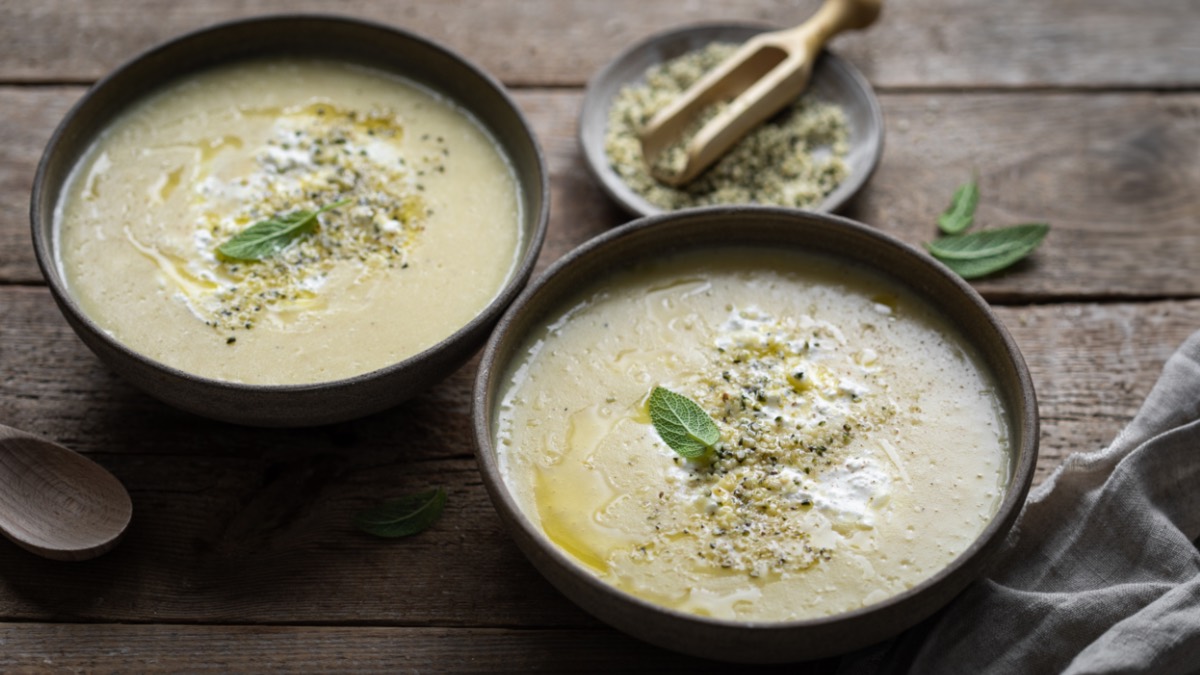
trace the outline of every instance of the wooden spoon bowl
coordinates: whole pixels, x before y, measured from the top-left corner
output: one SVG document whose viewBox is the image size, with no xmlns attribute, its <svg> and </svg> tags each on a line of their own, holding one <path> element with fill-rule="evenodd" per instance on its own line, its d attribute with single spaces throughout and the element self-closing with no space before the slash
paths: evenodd
<svg viewBox="0 0 1200 675">
<path fill-rule="evenodd" d="M 104 468 L 80 454 L 37 435 L 0 425 L 0 532 L 19 546 L 38 555 L 55 560 L 85 560 L 105 553 L 116 545 L 126 530 L 132 515 L 132 504 L 128 493 L 120 482 Z"/>
</svg>

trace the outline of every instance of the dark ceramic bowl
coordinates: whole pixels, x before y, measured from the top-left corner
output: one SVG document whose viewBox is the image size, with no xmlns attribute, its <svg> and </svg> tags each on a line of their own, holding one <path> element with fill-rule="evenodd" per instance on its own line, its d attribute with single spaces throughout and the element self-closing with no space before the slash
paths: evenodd
<svg viewBox="0 0 1200 675">
<path fill-rule="evenodd" d="M 262 426 L 304 426 L 337 422 L 382 410 L 410 398 L 460 367 L 484 342 L 498 318 L 528 280 L 541 247 L 547 226 L 549 191 L 543 156 L 528 124 L 499 82 L 451 51 L 427 39 L 390 27 L 341 17 L 296 15 L 267 17 L 223 24 L 179 37 L 139 55 L 99 82 L 74 106 L 52 136 L 37 170 L 31 200 L 32 236 L 37 259 L 55 299 L 72 328 L 102 360 L 134 385 L 176 407 L 220 420 Z M 475 116 L 497 141 L 514 168 L 520 186 L 522 249 L 509 281 L 483 311 L 444 340 L 411 357 L 378 370 L 346 379 L 308 385 L 246 385 L 199 377 L 151 360 L 119 343 L 87 317 L 70 294 L 56 264 L 54 211 L 74 166 L 97 136 L 138 98 L 179 77 L 228 62 L 258 57 L 292 55 L 327 57 L 366 65 L 413 80 L 451 99 Z"/>
<path fill-rule="evenodd" d="M 633 191 L 611 167 L 604 149 L 609 111 L 615 98 L 623 87 L 642 81 L 648 68 L 719 41 L 740 43 L 771 28 L 760 25 L 732 24 L 713 24 L 684 28 L 654 36 L 620 54 L 590 80 L 582 107 L 579 129 L 579 137 L 587 165 L 606 192 L 627 211 L 636 216 L 654 215 L 664 212 Z M 816 64 L 809 88 L 819 99 L 837 104 L 845 111 L 849 129 L 849 151 L 845 160 L 851 172 L 813 211 L 835 212 L 863 187 L 873 172 L 882 154 L 884 129 L 881 108 L 867 79 L 847 61 L 826 50 Z"/>
<path fill-rule="evenodd" d="M 980 575 L 1014 523 L 1029 487 L 1036 464 L 1039 424 L 1033 383 L 1015 343 L 984 301 L 970 286 L 924 253 L 864 225 L 840 217 L 767 207 L 716 207 L 643 218 L 591 240 L 557 262 L 513 303 L 488 343 L 475 384 L 473 419 L 477 457 L 486 487 L 509 532 L 537 569 L 558 589 L 590 613 L 617 628 L 659 646 L 698 656 L 740 662 L 781 662 L 819 658 L 844 653 L 891 637 L 936 612 Z M 819 253 L 866 266 L 914 293 L 944 315 L 974 349 L 993 376 L 1008 414 L 1009 437 L 1012 441 L 1008 485 L 998 511 L 977 539 L 947 567 L 906 591 L 863 609 L 811 620 L 751 622 L 708 618 L 664 608 L 620 591 L 597 578 L 557 546 L 522 511 L 501 474 L 494 445 L 498 404 L 506 381 L 530 334 L 583 288 L 624 266 L 677 251 L 735 247 L 751 246 Z"/>
</svg>

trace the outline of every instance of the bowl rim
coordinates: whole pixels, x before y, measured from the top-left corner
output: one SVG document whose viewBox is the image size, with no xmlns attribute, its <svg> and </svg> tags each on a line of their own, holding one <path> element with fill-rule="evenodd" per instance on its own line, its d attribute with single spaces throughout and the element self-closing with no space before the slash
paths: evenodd
<svg viewBox="0 0 1200 675">
<path fill-rule="evenodd" d="M 548 227 L 550 203 L 549 175 L 544 153 L 529 120 L 500 81 L 472 61 L 447 46 L 406 29 L 376 21 L 333 13 L 284 12 L 229 19 L 181 33 L 128 57 L 89 88 L 70 108 L 48 139 L 34 174 L 30 205 L 31 232 L 36 262 L 56 302 L 105 346 L 145 368 L 208 387 L 249 394 L 330 391 L 342 390 L 414 367 L 430 355 L 441 352 L 497 319 L 527 283 L 542 249 Z M 252 384 L 202 376 L 153 359 L 125 345 L 96 323 L 78 304 L 59 274 L 56 258 L 55 203 L 46 215 L 41 208 L 50 166 L 58 149 L 80 121 L 81 113 L 94 98 L 127 76 L 129 71 L 154 56 L 184 48 L 188 43 L 230 30 L 261 25 L 307 22 L 339 24 L 355 29 L 388 33 L 448 58 L 474 76 L 504 102 L 527 137 L 520 141 L 529 145 L 537 175 L 528 177 L 516 176 L 519 185 L 537 194 L 538 212 L 526 216 L 534 225 L 503 285 L 482 310 L 448 336 L 399 361 L 349 377 L 301 384 Z M 124 103 L 114 117 L 128 110 L 130 106 L 182 77 L 223 64 L 249 60 L 285 52 L 265 51 L 222 56 L 202 67 L 179 70 Z M 443 90 L 398 71 L 390 71 L 431 90 L 461 108 L 494 136 L 483 117 Z M 374 63 L 376 69 L 386 73 L 390 70 Z M 48 218 L 45 229 L 40 222 Z"/>
<path fill-rule="evenodd" d="M 606 596 L 628 608 L 695 625 L 721 629 L 748 630 L 782 635 L 801 630 L 856 622 L 876 613 L 894 611 L 912 603 L 917 597 L 949 582 L 964 568 L 982 570 L 988 559 L 994 557 L 1017 518 L 1028 494 L 1037 462 L 1040 423 L 1033 381 L 1015 341 L 984 299 L 968 283 L 920 249 L 859 222 L 838 215 L 767 206 L 714 206 L 643 217 L 584 242 L 555 262 L 523 291 L 501 318 L 486 345 L 475 380 L 472 399 L 472 419 L 476 456 L 486 488 L 508 529 L 518 529 L 517 543 L 540 571 L 540 564 L 524 549 L 521 538 L 537 544 L 541 555 L 585 585 L 590 594 Z M 1020 410 L 1008 410 L 1013 431 L 1009 481 L 995 514 L 966 549 L 935 573 L 907 589 L 869 606 L 822 617 L 782 621 L 722 619 L 697 615 L 653 603 L 610 585 L 589 573 L 528 518 L 513 497 L 500 469 L 492 434 L 498 395 L 515 360 L 516 352 L 530 334 L 512 335 L 522 322 L 536 326 L 534 319 L 521 319 L 541 294 L 550 293 L 555 307 L 570 298 L 573 291 L 553 289 L 554 281 L 582 261 L 602 258 L 619 241 L 658 228 L 665 222 L 703 218 L 745 218 L 749 215 L 800 220 L 813 219 L 850 230 L 927 265 L 930 270 L 952 284 L 985 320 L 984 330 L 995 338 L 1019 385 L 1012 398 L 1020 404 Z M 874 269 L 878 274 L 902 284 L 944 316 L 945 311 L 925 294 L 888 270 Z M 679 250 L 708 250 L 722 246 L 756 246 L 736 239 L 725 245 L 710 241 L 683 245 Z M 605 270 L 605 275 L 653 257 L 651 252 L 620 261 Z M 921 616 L 889 633 L 894 635 L 925 617 Z M 845 258 L 856 264 L 867 265 L 849 254 Z M 962 583 L 962 587 L 980 576 L 978 572 Z M 987 366 L 993 377 L 999 377 L 991 363 Z M 960 324 L 951 317 L 945 317 L 955 328 Z M 790 250 L 803 250 L 800 246 L 788 244 Z M 574 602 L 575 597 L 560 587 Z"/>
<path fill-rule="evenodd" d="M 610 167 L 602 146 L 598 151 L 585 140 L 589 131 L 588 120 L 594 115 L 602 115 L 603 129 L 607 130 L 607 112 L 611 105 L 611 98 L 601 98 L 601 85 L 613 79 L 626 62 L 663 43 L 682 40 L 692 35 L 726 31 L 751 35 L 782 28 L 778 25 L 764 22 L 712 21 L 680 26 L 653 34 L 622 50 L 588 80 L 577 123 L 577 141 L 582 150 L 588 171 L 612 200 L 625 211 L 635 217 L 659 215 L 671 212 L 654 205 L 632 190 Z M 861 94 L 874 132 L 867 137 L 868 153 L 864 171 L 855 173 L 840 183 L 817 205 L 810 209 L 795 209 L 828 213 L 836 213 L 865 186 L 876 170 L 881 159 L 885 142 L 885 127 L 882 108 L 870 82 L 854 65 L 826 47 L 818 57 L 818 65 L 832 69 Z M 743 206 L 747 204 L 731 204 L 723 206 Z"/>
</svg>

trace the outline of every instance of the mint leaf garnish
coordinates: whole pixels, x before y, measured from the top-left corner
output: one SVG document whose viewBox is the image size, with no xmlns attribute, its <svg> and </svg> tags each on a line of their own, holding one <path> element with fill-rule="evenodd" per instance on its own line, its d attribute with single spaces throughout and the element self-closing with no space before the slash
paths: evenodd
<svg viewBox="0 0 1200 675">
<path fill-rule="evenodd" d="M 355 516 L 354 523 L 362 531 L 375 536 L 387 538 L 396 538 L 410 536 L 423 531 L 432 525 L 443 513 L 447 493 L 441 488 L 436 488 L 428 491 L 385 501 L 375 507 L 361 512 Z"/>
<path fill-rule="evenodd" d="M 661 387 L 655 387 L 650 396 L 648 404 L 651 421 L 662 440 L 674 451 L 685 458 L 695 458 L 701 455 L 720 440 L 720 432 L 714 421 L 697 403 L 686 397 Z"/>
<path fill-rule="evenodd" d="M 1044 223 L 1030 223 L 967 233 L 964 231 L 972 226 L 979 193 L 976 180 L 971 179 L 956 190 L 949 208 L 937 219 L 940 230 L 946 235 L 924 245 L 931 254 L 964 279 L 975 279 L 1004 269 L 1027 256 L 1039 246 L 1049 231 L 1049 225 Z"/>
<path fill-rule="evenodd" d="M 966 234 L 942 237 L 926 245 L 931 254 L 942 260 L 975 260 L 1007 253 L 1015 250 L 1036 247 L 1045 238 L 1050 226 L 1044 223 L 1029 223 L 1000 228 L 988 229 Z"/>
<path fill-rule="evenodd" d="M 977 182 L 973 179 L 960 186 L 956 191 L 947 210 L 938 219 L 938 225 L 942 232 L 951 235 L 960 233 L 971 227 L 979 197 Z"/>
<path fill-rule="evenodd" d="M 296 211 L 286 215 L 257 222 L 220 245 L 217 250 L 221 257 L 228 260 L 245 261 L 259 261 L 281 250 L 294 239 L 312 230 L 317 221 L 317 217 L 323 213 L 349 204 L 352 200 L 346 199 L 313 211 Z"/>
<path fill-rule="evenodd" d="M 974 279 L 1003 269 L 1028 255 L 1040 245 L 1049 230 L 1049 225 L 1044 223 L 1031 223 L 987 230 L 942 238 L 928 244 L 929 252 L 965 279 Z"/>
</svg>

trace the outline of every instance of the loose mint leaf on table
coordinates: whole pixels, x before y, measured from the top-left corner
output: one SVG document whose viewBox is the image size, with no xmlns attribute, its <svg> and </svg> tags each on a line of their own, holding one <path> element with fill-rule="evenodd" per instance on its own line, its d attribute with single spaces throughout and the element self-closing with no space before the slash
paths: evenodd
<svg viewBox="0 0 1200 675">
<path fill-rule="evenodd" d="M 940 259 L 955 259 L 974 260 L 1040 244 L 1049 229 L 1049 225 L 1044 223 L 1029 223 L 999 228 L 988 229 L 965 234 L 942 237 L 926 245 L 930 252 Z"/>
<path fill-rule="evenodd" d="M 361 512 L 354 517 L 355 525 L 362 531 L 375 536 L 387 538 L 396 538 L 410 536 L 423 531 L 432 525 L 443 513 L 447 493 L 441 488 L 435 489 L 382 502 L 377 506 Z"/>
<path fill-rule="evenodd" d="M 942 232 L 951 235 L 960 233 L 971 227 L 979 197 L 977 182 L 973 179 L 958 188 L 955 193 L 948 208 L 938 219 L 938 225 Z"/>
<path fill-rule="evenodd" d="M 217 250 L 221 257 L 229 260 L 244 261 L 259 261 L 281 250 L 290 242 L 301 235 L 310 232 L 316 224 L 318 216 L 326 212 L 349 204 L 353 200 L 345 199 L 313 211 L 296 211 L 286 215 L 257 222 L 220 245 Z"/>
<path fill-rule="evenodd" d="M 1049 225 L 1044 223 L 1030 223 L 943 237 L 925 245 L 931 254 L 965 279 L 974 279 L 1003 269 L 1025 257 L 1039 246 L 1049 231 Z"/>
<path fill-rule="evenodd" d="M 701 456 L 709 448 L 718 442 L 720 438 L 719 430 L 712 418 L 696 403 L 690 399 L 662 387 L 654 387 L 648 402 L 651 421 L 663 441 L 674 451 L 685 458 L 695 458 Z"/>
</svg>

